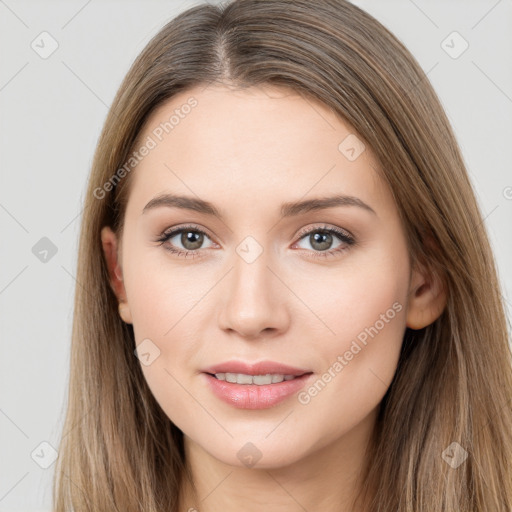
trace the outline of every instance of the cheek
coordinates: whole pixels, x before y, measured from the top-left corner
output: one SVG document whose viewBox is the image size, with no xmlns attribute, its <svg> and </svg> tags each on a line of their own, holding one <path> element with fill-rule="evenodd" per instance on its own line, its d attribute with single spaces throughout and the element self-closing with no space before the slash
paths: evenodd
<svg viewBox="0 0 512 512">
<path fill-rule="evenodd" d="M 398 245 L 393 249 L 380 249 L 344 267 L 335 279 L 317 281 L 318 287 L 323 283 L 323 289 L 330 292 L 322 294 L 318 292 L 309 295 L 311 308 L 322 313 L 321 318 L 332 332 L 326 334 L 322 346 L 318 348 L 323 364 L 323 368 L 317 379 L 297 397 L 305 412 L 304 417 L 306 422 L 312 417 L 328 426 L 323 442 L 340 434 L 340 430 L 348 430 L 364 419 L 380 402 L 388 389 L 396 370 L 406 324 L 406 303 L 409 271 L 406 247 Z"/>
<path fill-rule="evenodd" d="M 192 363 L 201 352 L 200 340 L 204 338 L 201 333 L 208 303 L 208 292 L 215 283 L 215 276 L 209 271 L 198 272 L 193 266 L 180 266 L 173 264 L 165 257 L 155 251 L 138 254 L 135 250 L 124 268 L 127 295 L 132 315 L 134 333 L 137 350 L 143 374 L 154 397 L 171 419 L 181 428 L 187 421 L 187 417 L 194 402 L 185 390 L 191 389 L 195 378 L 192 371 L 198 366 Z"/>
<path fill-rule="evenodd" d="M 322 331 L 325 342 L 322 346 L 332 348 L 325 350 L 332 359 L 332 354 L 349 349 L 351 341 L 358 338 L 364 342 L 370 331 L 375 334 L 375 326 L 383 338 L 389 335 L 392 339 L 398 338 L 398 344 L 402 338 L 396 335 L 402 332 L 405 324 L 404 313 L 406 306 L 409 274 L 408 253 L 405 246 L 398 240 L 396 244 L 375 244 L 374 248 L 353 253 L 335 268 L 321 269 L 315 272 L 301 272 L 303 278 L 296 279 L 294 289 L 316 315 L 319 320 L 314 322 Z"/>
<path fill-rule="evenodd" d="M 359 400 L 365 399 L 369 405 L 375 405 L 383 395 L 384 388 L 389 385 L 395 372 L 402 343 L 406 322 L 405 313 L 406 287 L 398 274 L 389 272 L 385 273 L 363 272 L 341 281 L 330 293 L 309 295 L 308 303 L 313 311 L 318 311 L 323 324 L 318 323 L 323 329 L 322 343 L 316 347 L 316 355 L 322 366 L 318 371 L 326 372 L 324 380 L 331 388 L 346 391 L 353 397 L 357 396 Z M 303 340 L 305 353 L 307 351 L 307 337 Z"/>
<path fill-rule="evenodd" d="M 201 414 L 200 410 L 192 412 L 195 404 L 187 390 L 192 389 L 193 375 L 189 370 L 191 361 L 200 348 L 197 344 L 199 338 L 197 316 L 198 300 L 205 292 L 202 286 L 196 285 L 181 273 L 167 271 L 165 274 L 161 272 L 149 273 L 140 276 L 132 282 L 133 298 L 130 302 L 133 320 L 133 326 L 139 359 L 144 377 L 154 397 L 171 421 L 181 429 L 186 431 L 190 430 L 190 415 Z"/>
<path fill-rule="evenodd" d="M 153 338 L 165 344 L 167 340 L 173 339 L 177 331 L 189 332 L 181 326 L 189 323 L 190 315 L 194 316 L 196 309 L 202 297 L 206 295 L 210 286 L 208 279 L 199 278 L 193 266 L 180 266 L 173 262 L 163 248 L 153 247 L 145 250 L 134 251 L 125 265 L 125 275 L 127 295 L 131 310 L 136 341 L 140 343 L 143 338 Z M 188 345 L 185 338 L 182 344 L 183 348 Z M 189 333 L 190 338 L 194 333 Z"/>
</svg>

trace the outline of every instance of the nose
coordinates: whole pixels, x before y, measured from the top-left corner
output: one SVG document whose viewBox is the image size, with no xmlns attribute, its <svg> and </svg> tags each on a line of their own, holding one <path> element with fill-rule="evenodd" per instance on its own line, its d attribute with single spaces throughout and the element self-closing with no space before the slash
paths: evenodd
<svg viewBox="0 0 512 512">
<path fill-rule="evenodd" d="M 290 320 L 288 305 L 290 292 L 276 274 L 275 270 L 270 268 L 265 251 L 254 261 L 249 263 L 237 255 L 235 256 L 232 269 L 224 281 L 223 287 L 219 291 L 222 297 L 219 301 L 220 307 L 218 320 L 220 328 L 226 331 L 236 332 L 242 337 L 248 339 L 257 339 L 273 337 L 287 330 Z"/>
</svg>

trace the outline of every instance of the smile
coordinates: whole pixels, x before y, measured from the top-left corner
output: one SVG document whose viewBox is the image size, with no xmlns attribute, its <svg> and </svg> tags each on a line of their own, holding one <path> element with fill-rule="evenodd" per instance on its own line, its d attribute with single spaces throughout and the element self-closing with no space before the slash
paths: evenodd
<svg viewBox="0 0 512 512">
<path fill-rule="evenodd" d="M 267 409 L 286 401 L 301 390 L 314 375 L 310 372 L 301 375 L 277 374 L 254 375 L 235 373 L 206 373 L 202 374 L 214 396 L 226 403 L 239 409 Z"/>
<path fill-rule="evenodd" d="M 284 380 L 288 381 L 294 379 L 294 375 L 275 374 L 257 375 L 252 375 L 240 373 L 217 373 L 213 375 L 219 380 L 227 382 L 248 385 L 246 384 L 265 385 L 279 383 Z"/>
</svg>

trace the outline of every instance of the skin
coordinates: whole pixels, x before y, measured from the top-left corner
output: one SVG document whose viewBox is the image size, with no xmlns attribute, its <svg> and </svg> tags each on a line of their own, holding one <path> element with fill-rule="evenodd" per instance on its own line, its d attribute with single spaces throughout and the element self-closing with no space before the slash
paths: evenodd
<svg viewBox="0 0 512 512">
<path fill-rule="evenodd" d="M 394 375 L 406 325 L 417 330 L 433 322 L 443 310 L 446 298 L 438 281 L 421 269 L 412 269 L 405 236 L 391 192 L 378 173 L 378 165 L 368 147 L 352 162 L 337 147 L 353 130 L 322 104 L 288 90 L 266 87 L 237 90 L 223 85 L 184 91 L 159 107 L 150 117 L 143 130 L 141 141 L 193 95 L 199 103 L 138 165 L 134 172 L 122 241 L 106 226 L 102 231 L 102 242 L 111 277 L 111 285 L 122 305 L 121 316 L 125 322 L 132 323 L 137 344 L 148 338 L 161 353 L 150 365 L 140 365 L 151 391 L 168 416 L 184 433 L 187 462 L 191 467 L 198 493 L 185 486 L 180 510 L 223 511 L 283 510 L 348 511 L 357 486 L 357 478 L 380 403 Z M 200 371 L 207 366 L 232 359 L 255 362 L 266 359 L 308 369 L 319 379 L 365 328 L 372 326 L 395 302 L 402 307 L 310 402 L 302 405 L 294 395 L 279 405 L 263 410 L 240 410 L 219 400 L 209 389 Z M 371 206 L 375 214 L 356 206 L 338 206 L 280 219 L 280 205 L 285 202 L 330 196 L 336 193 L 354 196 Z M 223 220 L 194 211 L 163 207 L 141 213 L 151 199 L 164 192 L 198 197 L 214 204 L 222 212 Z M 164 248 L 171 244 L 186 251 L 179 234 L 163 244 L 155 240 L 165 231 L 191 222 L 207 233 L 196 258 L 176 256 Z M 326 250 L 345 249 L 326 258 L 314 257 L 323 251 L 309 234 L 298 236 L 301 229 L 319 229 L 325 226 L 346 229 L 357 241 L 350 247 L 334 235 Z M 255 262 L 247 263 L 235 249 L 249 235 L 264 249 Z M 254 467 L 246 467 L 236 455 L 250 441 L 263 455 Z"/>
</svg>

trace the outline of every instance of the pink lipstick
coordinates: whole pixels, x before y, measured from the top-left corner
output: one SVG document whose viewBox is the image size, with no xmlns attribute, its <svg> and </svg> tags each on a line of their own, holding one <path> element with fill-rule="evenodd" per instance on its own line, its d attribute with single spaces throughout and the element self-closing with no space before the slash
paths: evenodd
<svg viewBox="0 0 512 512">
<path fill-rule="evenodd" d="M 252 364 L 239 361 L 228 361 L 204 369 L 203 373 L 213 393 L 220 399 L 229 404 L 242 409 L 265 409 L 277 405 L 296 393 L 303 387 L 313 374 L 310 370 L 287 365 L 270 361 L 264 361 Z"/>
</svg>

